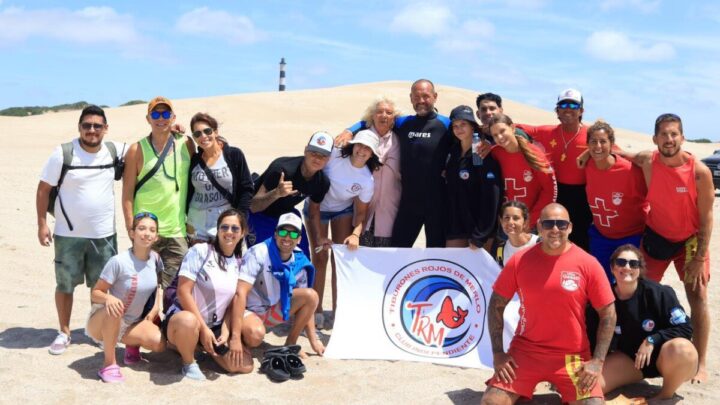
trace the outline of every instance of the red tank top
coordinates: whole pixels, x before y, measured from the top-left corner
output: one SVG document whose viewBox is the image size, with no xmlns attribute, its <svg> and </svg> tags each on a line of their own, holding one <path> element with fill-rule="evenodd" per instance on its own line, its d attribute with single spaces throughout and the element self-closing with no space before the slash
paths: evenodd
<svg viewBox="0 0 720 405">
<path fill-rule="evenodd" d="M 695 176 L 695 158 L 691 155 L 686 163 L 678 167 L 670 167 L 660 162 L 659 151 L 654 151 L 652 157 L 652 173 L 647 196 L 650 208 L 646 224 L 655 231 L 670 241 L 675 242 L 682 241 L 697 233 L 699 229 L 699 214 L 697 206 L 697 192 Z"/>
</svg>

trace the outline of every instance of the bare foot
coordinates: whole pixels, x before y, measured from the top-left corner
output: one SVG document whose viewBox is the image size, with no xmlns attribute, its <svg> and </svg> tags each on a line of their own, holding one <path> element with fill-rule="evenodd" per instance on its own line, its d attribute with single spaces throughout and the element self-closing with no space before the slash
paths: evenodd
<svg viewBox="0 0 720 405">
<path fill-rule="evenodd" d="M 707 381 L 707 371 L 705 367 L 706 366 L 700 366 L 695 376 L 691 379 L 691 383 L 694 384 L 698 384 L 703 383 Z"/>
</svg>

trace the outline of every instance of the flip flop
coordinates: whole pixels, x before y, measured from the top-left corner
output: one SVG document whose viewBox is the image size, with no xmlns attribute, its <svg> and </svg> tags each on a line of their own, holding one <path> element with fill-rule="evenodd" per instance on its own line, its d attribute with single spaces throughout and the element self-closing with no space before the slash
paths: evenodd
<svg viewBox="0 0 720 405">
<path fill-rule="evenodd" d="M 286 364 L 291 376 L 296 377 L 302 376 L 303 373 L 307 371 L 306 367 L 299 356 L 296 354 L 290 353 L 286 353 L 288 354 L 284 354 Z"/>
<path fill-rule="evenodd" d="M 273 381 L 278 382 L 282 382 L 287 381 L 290 377 L 290 372 L 288 371 L 286 363 L 284 357 L 281 355 L 272 355 L 264 358 L 261 363 L 260 372 L 264 373 Z"/>
<path fill-rule="evenodd" d="M 116 364 L 113 364 L 99 370 L 98 375 L 103 382 L 108 383 L 120 383 L 125 381 L 125 378 L 120 371 L 120 367 Z"/>
</svg>

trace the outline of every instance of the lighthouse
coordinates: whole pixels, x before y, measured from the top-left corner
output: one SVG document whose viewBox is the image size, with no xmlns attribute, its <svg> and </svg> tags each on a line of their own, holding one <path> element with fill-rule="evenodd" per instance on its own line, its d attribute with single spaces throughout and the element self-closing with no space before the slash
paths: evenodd
<svg viewBox="0 0 720 405">
<path fill-rule="evenodd" d="M 284 57 L 282 57 L 279 66 L 280 69 L 279 74 L 279 91 L 285 91 L 285 69 L 286 63 Z"/>
</svg>

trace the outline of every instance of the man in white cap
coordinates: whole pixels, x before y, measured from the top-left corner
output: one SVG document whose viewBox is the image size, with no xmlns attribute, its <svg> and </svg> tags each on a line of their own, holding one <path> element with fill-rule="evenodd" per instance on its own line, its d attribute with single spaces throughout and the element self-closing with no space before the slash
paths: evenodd
<svg viewBox="0 0 720 405">
<path fill-rule="evenodd" d="M 589 252 L 589 240 L 588 233 L 589 227 L 592 222 L 592 214 L 588 206 L 585 188 L 585 178 L 584 169 L 580 169 L 576 163 L 576 158 L 587 149 L 587 127 L 582 124 L 582 115 L 584 111 L 584 100 L 582 94 L 576 89 L 569 88 L 561 92 L 558 96 L 555 110 L 560 121 L 560 125 L 533 126 L 522 124 L 516 125 L 524 131 L 537 143 L 542 144 L 555 170 L 558 189 L 557 202 L 566 207 L 570 215 L 574 230 L 570 237 L 571 241 Z"/>
<path fill-rule="evenodd" d="M 285 345 L 294 345 L 304 328 L 313 350 L 319 355 L 324 354 L 324 346 L 317 336 L 313 314 L 318 303 L 318 295 L 312 287 L 314 280 L 315 269 L 307 257 L 297 246 L 301 239 L 302 220 L 294 213 L 286 213 L 280 216 L 273 236 L 251 247 L 243 257 L 239 278 L 239 288 L 233 306 L 233 316 L 231 336 L 229 343 L 231 355 L 241 356 L 248 355 L 247 351 L 243 352 L 243 345 L 248 348 L 257 347 L 263 342 L 267 327 L 272 327 L 285 322 L 293 315 L 294 320 L 286 339 Z"/>
<path fill-rule="evenodd" d="M 328 162 L 333 148 L 333 137 L 325 132 L 320 131 L 313 134 L 307 145 L 303 156 L 291 157 L 282 157 L 275 159 L 255 182 L 255 193 L 250 204 L 249 224 L 256 238 L 250 245 L 264 240 L 272 236 L 281 215 L 290 212 L 300 215 L 295 206 L 307 198 L 309 199 L 309 206 L 307 222 L 309 226 L 313 227 L 313 236 L 319 234 L 320 222 L 320 203 L 324 198 L 330 187 L 329 180 L 322 170 Z M 306 256 L 310 257 L 307 235 L 305 229 L 301 227 L 302 238 L 299 246 Z M 331 241 L 327 238 L 317 241 L 316 246 L 330 245 Z"/>
</svg>

